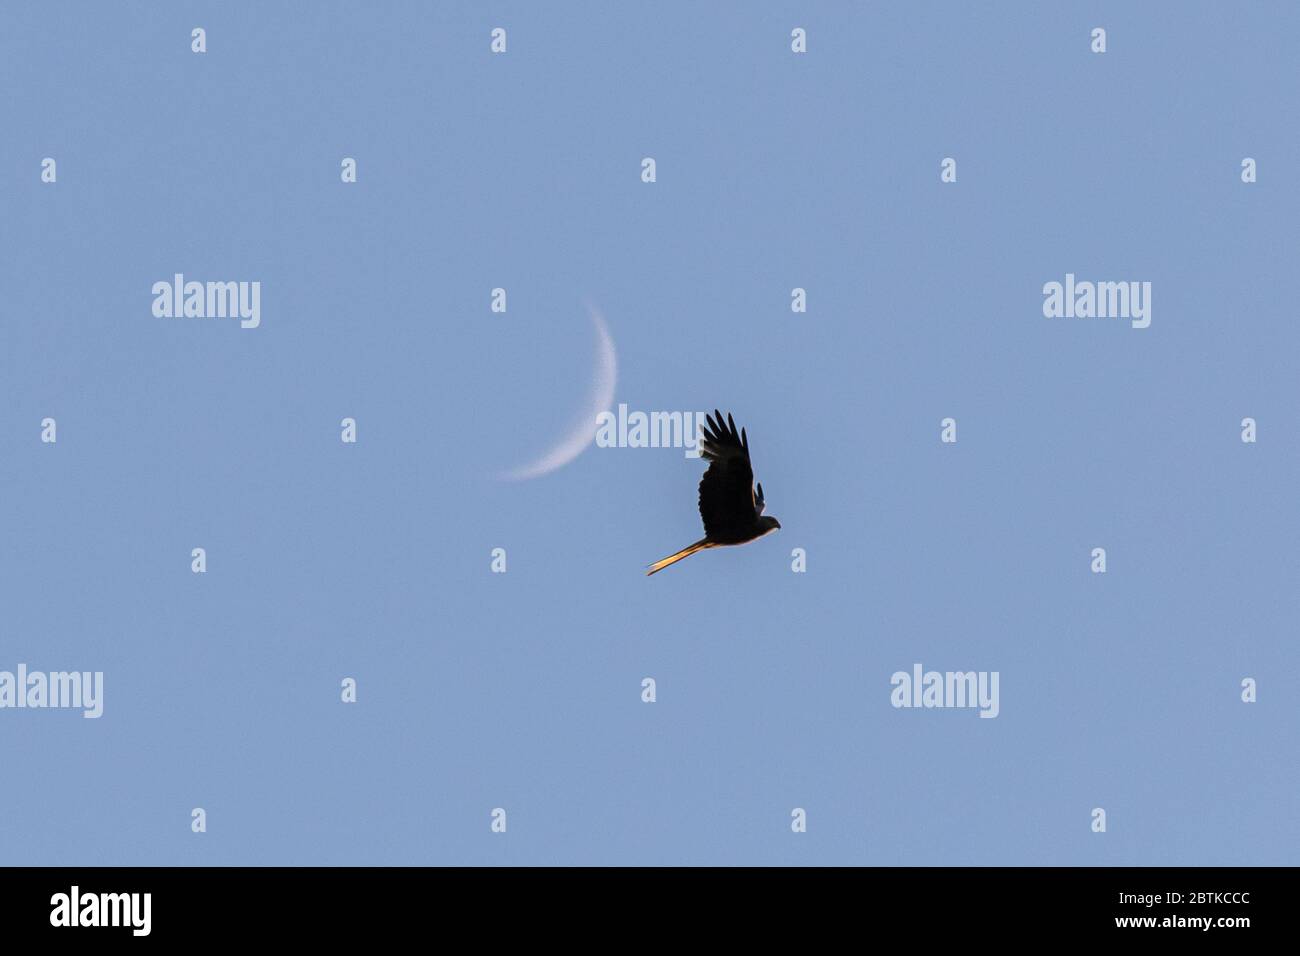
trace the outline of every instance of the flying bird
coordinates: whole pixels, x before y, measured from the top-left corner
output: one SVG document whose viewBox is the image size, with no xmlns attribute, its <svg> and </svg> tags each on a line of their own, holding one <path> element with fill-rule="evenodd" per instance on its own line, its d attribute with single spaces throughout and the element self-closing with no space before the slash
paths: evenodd
<svg viewBox="0 0 1300 956">
<path fill-rule="evenodd" d="M 705 536 L 691 545 L 651 565 L 646 575 L 651 575 L 703 549 L 743 544 L 773 532 L 782 526 L 776 518 L 764 515 L 764 497 L 761 483 L 754 487 L 746 433 L 743 427 L 738 433 L 730 412 L 725 419 L 716 409 L 713 416 L 706 416 L 708 423 L 701 442 L 701 455 L 710 463 L 699 484 L 699 510 L 704 523 Z"/>
</svg>

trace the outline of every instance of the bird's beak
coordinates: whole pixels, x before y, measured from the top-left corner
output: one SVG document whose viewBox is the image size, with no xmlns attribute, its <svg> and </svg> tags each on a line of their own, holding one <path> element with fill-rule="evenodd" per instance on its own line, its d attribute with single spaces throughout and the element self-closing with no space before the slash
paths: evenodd
<svg viewBox="0 0 1300 956">
<path fill-rule="evenodd" d="M 775 521 L 775 526 L 778 530 L 782 527 L 779 521 Z"/>
</svg>

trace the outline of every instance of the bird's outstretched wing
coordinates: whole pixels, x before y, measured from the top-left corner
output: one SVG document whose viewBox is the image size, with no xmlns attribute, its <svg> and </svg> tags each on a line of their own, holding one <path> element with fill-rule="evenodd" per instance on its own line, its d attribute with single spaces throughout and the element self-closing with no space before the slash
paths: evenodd
<svg viewBox="0 0 1300 956">
<path fill-rule="evenodd" d="M 700 453 L 710 464 L 699 484 L 699 507 L 707 539 L 722 542 L 751 535 L 754 524 L 762 508 L 752 487 L 753 477 L 746 436 L 743 429 L 738 432 L 730 413 L 724 422 L 722 414 L 715 410 L 714 416 L 708 416 Z"/>
</svg>

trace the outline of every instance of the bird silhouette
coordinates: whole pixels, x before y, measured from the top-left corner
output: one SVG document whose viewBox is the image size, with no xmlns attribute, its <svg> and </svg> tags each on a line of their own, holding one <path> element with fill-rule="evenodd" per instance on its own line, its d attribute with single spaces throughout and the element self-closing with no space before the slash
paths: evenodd
<svg viewBox="0 0 1300 956">
<path fill-rule="evenodd" d="M 700 448 L 702 456 L 710 463 L 699 484 L 699 510 L 704 524 L 705 536 L 689 546 L 651 565 L 646 575 L 651 575 L 701 550 L 743 544 L 773 532 L 782 526 L 776 518 L 763 515 L 764 497 L 761 482 L 755 491 L 746 433 L 743 427 L 738 433 L 730 412 L 725 419 L 716 409 L 713 416 L 708 416 Z"/>
</svg>

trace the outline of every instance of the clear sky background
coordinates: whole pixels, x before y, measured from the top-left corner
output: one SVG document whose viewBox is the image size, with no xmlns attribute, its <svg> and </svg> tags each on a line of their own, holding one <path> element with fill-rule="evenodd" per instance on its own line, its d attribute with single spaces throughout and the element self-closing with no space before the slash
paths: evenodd
<svg viewBox="0 0 1300 956">
<path fill-rule="evenodd" d="M 1297 401 L 1297 7 L 1293 4 L 469 3 L 7 4 L 0 14 L 0 485 L 0 669 L 104 671 L 104 715 L 0 710 L 0 864 L 1297 864 L 1300 405 Z M 620 358 L 616 400 L 638 410 L 733 410 L 782 531 L 743 549 L 704 553 L 647 580 L 644 566 L 699 538 L 698 463 L 677 450 L 593 448 L 552 476 L 513 485 L 492 478 L 552 446 L 581 410 L 594 372 L 588 298 L 604 312 Z M 1001 714 L 891 708 L 889 675 L 919 662 L 928 669 L 1000 671 Z M 153 318 L 151 285 L 178 272 L 199 280 L 261 280 L 262 324 Z M 1065 277 L 1152 282 L 1152 324 L 1043 318 L 1041 288 Z M 1108 573 L 1089 573 L 1091 548 L 1107 548 Z M 488 52 L 494 26 L 508 29 L 508 53 Z M 58 419 L 58 444 L 39 442 L 43 417 Z M 342 157 L 357 158 L 358 183 L 340 183 Z M 808 29 L 808 54 L 789 51 L 794 26 Z M 507 808 L 508 833 L 489 832 L 492 808 Z M 958 420 L 957 445 L 938 441 L 945 416 Z M 508 289 L 508 313 L 488 311 L 495 286 Z M 1089 52 L 1094 26 L 1108 30 L 1108 53 Z M 1258 160 L 1258 183 L 1240 182 L 1242 157 Z M 190 573 L 193 547 L 207 548 L 208 573 Z M 489 572 L 494 547 L 508 549 L 508 573 Z M 808 289 L 808 313 L 790 312 L 793 287 Z M 1258 444 L 1239 440 L 1244 416 L 1258 420 Z M 358 420 L 358 443 L 339 441 L 344 416 Z M 45 156 L 58 160 L 58 183 L 39 182 Z M 1242 678 L 1258 680 L 1258 703 L 1240 701 Z M 346 676 L 358 680 L 357 704 L 338 700 Z M 207 54 L 189 50 L 194 26 L 207 29 Z M 191 833 L 191 808 L 207 810 L 208 832 Z M 1106 808 L 1108 833 L 1090 831 L 1092 808 Z M 644 156 L 657 159 L 658 182 L 640 182 Z M 793 807 L 807 810 L 808 833 L 791 833 Z M 658 702 L 641 703 L 644 676 L 657 679 Z M 955 185 L 938 178 L 947 156 L 959 161 Z M 807 549 L 807 573 L 790 572 L 794 547 Z"/>
</svg>

